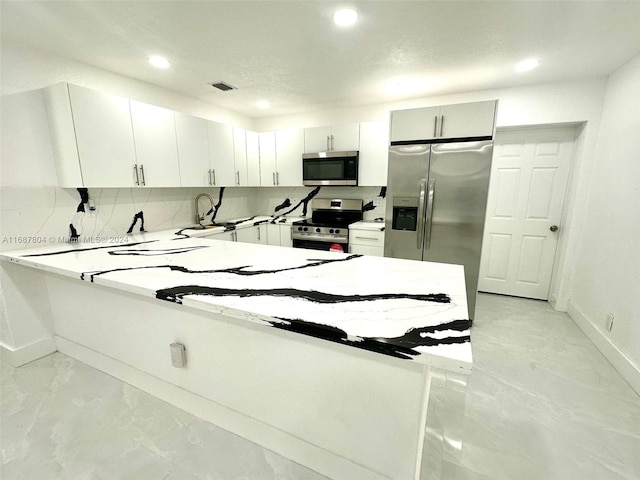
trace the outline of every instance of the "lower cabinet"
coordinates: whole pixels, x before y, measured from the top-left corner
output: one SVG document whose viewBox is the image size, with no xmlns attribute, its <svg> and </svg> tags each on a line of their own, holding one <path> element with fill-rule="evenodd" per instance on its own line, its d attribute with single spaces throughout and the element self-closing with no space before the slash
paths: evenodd
<svg viewBox="0 0 640 480">
<path fill-rule="evenodd" d="M 291 226 L 284 224 L 267 224 L 267 242 L 270 245 L 291 247 L 293 246 L 291 236 Z"/>
<path fill-rule="evenodd" d="M 351 227 L 349 229 L 349 253 L 376 256 L 384 256 L 384 231 L 365 229 L 355 229 Z"/>
<path fill-rule="evenodd" d="M 259 244 L 267 244 L 267 232 L 266 225 L 258 225 L 256 226 L 248 227 L 205 236 L 204 238 L 209 238 L 217 240 Z"/>
</svg>

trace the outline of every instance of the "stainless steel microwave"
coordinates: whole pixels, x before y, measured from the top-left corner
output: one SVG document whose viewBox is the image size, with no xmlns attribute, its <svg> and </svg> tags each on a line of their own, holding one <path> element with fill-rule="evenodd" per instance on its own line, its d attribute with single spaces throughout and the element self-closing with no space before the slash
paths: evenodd
<svg viewBox="0 0 640 480">
<path fill-rule="evenodd" d="M 354 186 L 358 185 L 358 163 L 359 151 L 331 151 L 317 153 L 303 154 L 302 158 L 303 164 L 303 184 L 309 186 Z"/>
</svg>

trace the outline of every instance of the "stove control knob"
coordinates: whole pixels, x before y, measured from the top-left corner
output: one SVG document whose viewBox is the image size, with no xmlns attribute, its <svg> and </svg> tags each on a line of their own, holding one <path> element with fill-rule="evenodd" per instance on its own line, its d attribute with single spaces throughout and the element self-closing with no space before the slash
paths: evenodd
<svg viewBox="0 0 640 480">
<path fill-rule="evenodd" d="M 302 227 L 298 226 L 300 227 L 297 227 L 298 232 L 299 231 L 302 231 Z"/>
<path fill-rule="evenodd" d="M 331 228 L 329 231 L 330 234 L 333 234 L 334 232 L 333 228 L 332 230 Z"/>
<path fill-rule="evenodd" d="M 340 234 L 340 230 L 338 229 L 336 229 L 334 233 L 338 234 L 339 232 Z"/>
<path fill-rule="evenodd" d="M 308 227 L 304 227 L 303 230 L 303 231 L 307 232 L 305 231 L 308 231 Z"/>
<path fill-rule="evenodd" d="M 320 228 L 316 228 L 315 231 L 318 233 L 320 233 L 321 229 Z"/>
</svg>

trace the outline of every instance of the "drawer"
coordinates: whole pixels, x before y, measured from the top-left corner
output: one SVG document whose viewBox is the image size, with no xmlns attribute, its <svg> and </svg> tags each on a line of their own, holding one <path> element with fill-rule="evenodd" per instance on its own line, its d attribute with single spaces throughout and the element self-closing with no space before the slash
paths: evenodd
<svg viewBox="0 0 640 480">
<path fill-rule="evenodd" d="M 384 231 L 366 230 L 353 230 L 349 229 L 349 243 L 356 245 L 374 246 L 383 247 L 384 245 Z"/>
<path fill-rule="evenodd" d="M 375 256 L 384 257 L 384 248 L 381 246 L 374 246 L 351 244 L 350 242 L 349 247 L 349 253 L 355 254 Z"/>
</svg>

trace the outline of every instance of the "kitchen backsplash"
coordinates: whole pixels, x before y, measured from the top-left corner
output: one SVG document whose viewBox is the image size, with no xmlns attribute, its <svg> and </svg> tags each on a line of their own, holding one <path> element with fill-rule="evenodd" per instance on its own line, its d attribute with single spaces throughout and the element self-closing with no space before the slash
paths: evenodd
<svg viewBox="0 0 640 480">
<path fill-rule="evenodd" d="M 372 220 L 384 216 L 384 189 L 380 187 L 338 187 L 252 188 L 193 188 L 65 189 L 54 187 L 18 187 L 4 186 L 1 192 L 0 249 L 4 251 L 65 242 L 73 238 L 86 242 L 114 241 L 114 237 L 125 237 L 127 232 L 138 233 L 143 226 L 145 231 L 157 231 L 188 226 L 195 222 L 194 199 L 198 193 L 209 193 L 218 209 L 214 220 L 221 221 L 256 215 L 270 215 L 311 216 L 311 198 L 351 198 L 362 199 L 365 206 L 364 219 Z M 213 215 L 207 199 L 200 200 L 201 213 L 208 213 L 205 222 L 211 221 Z M 96 211 L 88 208 L 92 203 Z"/>
</svg>

